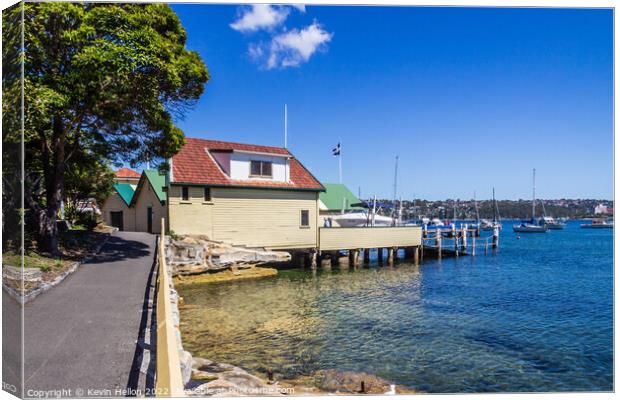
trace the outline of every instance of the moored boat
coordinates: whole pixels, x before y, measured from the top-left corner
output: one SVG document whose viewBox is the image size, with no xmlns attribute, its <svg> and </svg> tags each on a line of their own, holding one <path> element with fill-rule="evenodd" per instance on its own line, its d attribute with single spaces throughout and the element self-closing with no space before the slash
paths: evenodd
<svg viewBox="0 0 620 400">
<path fill-rule="evenodd" d="M 614 225 L 613 221 L 609 221 L 602 219 L 593 219 L 591 223 L 581 224 L 580 227 L 586 229 L 613 229 Z"/>
<path fill-rule="evenodd" d="M 548 231 L 547 225 L 541 225 L 536 223 L 535 210 L 535 203 L 536 199 L 535 194 L 535 177 L 536 169 L 533 169 L 533 189 L 532 212 L 532 217 L 531 221 L 527 222 L 523 222 L 517 225 L 513 225 L 513 231 L 523 233 L 544 233 Z"/>
<path fill-rule="evenodd" d="M 563 221 L 557 220 L 551 217 L 545 216 L 539 220 L 539 225 L 544 226 L 542 225 L 546 225 L 548 229 L 553 230 L 560 230 L 565 229 L 566 225 Z"/>
<path fill-rule="evenodd" d="M 330 226 L 349 227 L 378 226 L 392 226 L 394 222 L 393 218 L 388 217 L 363 211 L 351 212 L 338 215 L 334 215 L 328 218 L 334 224 Z"/>
<path fill-rule="evenodd" d="M 493 220 L 491 221 L 487 219 L 482 219 L 479 224 L 481 231 L 492 231 L 496 228 L 501 231 L 502 225 L 500 221 L 499 211 L 496 199 L 495 198 L 495 190 L 493 186 Z"/>
<path fill-rule="evenodd" d="M 548 231 L 548 227 L 545 225 L 539 225 L 531 223 L 522 223 L 519 225 L 513 225 L 513 230 L 514 232 L 533 233 L 544 233 Z"/>
</svg>

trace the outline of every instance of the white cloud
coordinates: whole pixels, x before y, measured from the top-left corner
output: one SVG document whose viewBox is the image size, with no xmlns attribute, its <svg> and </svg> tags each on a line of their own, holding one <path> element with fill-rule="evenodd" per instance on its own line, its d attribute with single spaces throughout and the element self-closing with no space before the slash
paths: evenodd
<svg viewBox="0 0 620 400">
<path fill-rule="evenodd" d="M 249 49 L 249 54 L 251 58 L 263 64 L 267 69 L 296 67 L 308 61 L 312 55 L 316 52 L 324 49 L 326 44 L 331 41 L 333 34 L 326 31 L 316 22 L 300 30 L 296 29 L 274 36 L 269 44 L 250 44 Z"/>
<path fill-rule="evenodd" d="M 303 4 L 291 4 L 291 7 L 293 7 L 300 11 L 300 12 L 304 13 L 306 12 L 305 5 Z"/>
<path fill-rule="evenodd" d="M 239 15 L 237 20 L 229 25 L 231 28 L 242 32 L 253 32 L 261 29 L 270 30 L 276 27 L 284 22 L 288 16 L 289 12 L 289 8 L 272 6 L 267 4 L 257 4 L 252 6 L 249 8 L 245 7 L 240 9 Z"/>
</svg>

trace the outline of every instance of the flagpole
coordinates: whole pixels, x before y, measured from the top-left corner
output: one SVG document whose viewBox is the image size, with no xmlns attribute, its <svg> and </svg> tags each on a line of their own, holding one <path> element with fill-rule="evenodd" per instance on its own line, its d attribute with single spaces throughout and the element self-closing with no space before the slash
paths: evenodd
<svg viewBox="0 0 620 400">
<path fill-rule="evenodd" d="M 342 184 L 342 143 L 341 141 L 339 142 L 340 146 L 338 158 L 339 160 L 339 183 Z"/>
</svg>

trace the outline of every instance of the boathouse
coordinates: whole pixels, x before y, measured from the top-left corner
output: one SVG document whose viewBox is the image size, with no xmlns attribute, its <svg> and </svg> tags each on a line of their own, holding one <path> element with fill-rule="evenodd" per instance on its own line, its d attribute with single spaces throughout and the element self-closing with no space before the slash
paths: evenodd
<svg viewBox="0 0 620 400">
<path fill-rule="evenodd" d="M 176 234 L 206 235 L 213 240 L 251 247 L 261 247 L 269 249 L 305 249 L 318 247 L 318 225 L 319 193 L 325 190 L 323 186 L 286 148 L 236 143 L 192 138 L 187 138 L 186 143 L 170 161 L 168 216 L 169 229 Z"/>
<path fill-rule="evenodd" d="M 136 180 L 131 180 L 120 178 L 115 181 L 113 194 L 105 202 L 102 207 L 102 214 L 105 224 L 116 227 L 120 230 L 159 233 L 160 227 L 157 221 L 166 216 L 165 176 L 159 174 L 157 170 L 149 169 L 143 171 Z"/>
<path fill-rule="evenodd" d="M 344 184 L 336 183 L 322 183 L 326 191 L 319 193 L 319 206 L 320 226 L 332 225 L 331 221 L 326 224 L 326 220 L 329 220 L 331 216 L 356 211 L 360 211 L 364 209 L 361 205 L 361 200 L 356 197 Z"/>
</svg>

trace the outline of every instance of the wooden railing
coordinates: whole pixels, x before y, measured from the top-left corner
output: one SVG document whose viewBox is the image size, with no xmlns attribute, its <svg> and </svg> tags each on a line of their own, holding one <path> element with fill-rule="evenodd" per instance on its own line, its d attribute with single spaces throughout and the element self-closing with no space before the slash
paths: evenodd
<svg viewBox="0 0 620 400">
<path fill-rule="evenodd" d="M 178 351 L 177 340 L 174 329 L 170 297 L 170 277 L 166 263 L 165 252 L 165 221 L 162 217 L 161 224 L 161 231 L 158 245 L 157 312 L 157 342 L 156 383 L 156 393 L 158 397 L 185 397 Z"/>
</svg>

